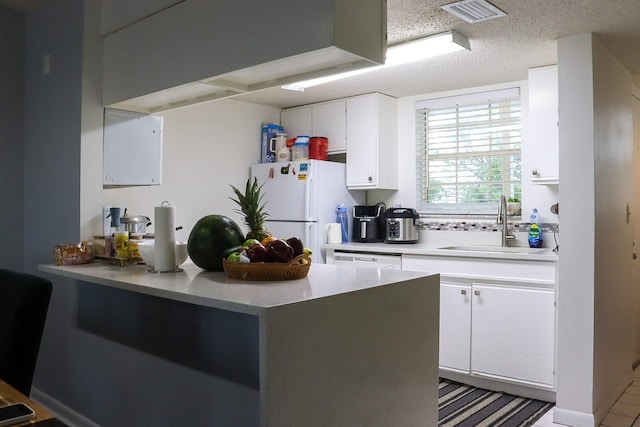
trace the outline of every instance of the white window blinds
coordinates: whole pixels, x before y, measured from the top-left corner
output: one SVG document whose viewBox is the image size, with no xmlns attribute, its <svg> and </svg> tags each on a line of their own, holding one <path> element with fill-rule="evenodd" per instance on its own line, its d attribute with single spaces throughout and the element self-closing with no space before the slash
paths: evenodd
<svg viewBox="0 0 640 427">
<path fill-rule="evenodd" d="M 509 198 L 521 199 L 521 114 L 519 88 L 503 90 L 479 93 L 457 97 L 435 99 L 416 103 L 417 193 L 417 208 L 421 213 L 455 214 L 484 214 L 496 212 L 501 194 Z"/>
</svg>

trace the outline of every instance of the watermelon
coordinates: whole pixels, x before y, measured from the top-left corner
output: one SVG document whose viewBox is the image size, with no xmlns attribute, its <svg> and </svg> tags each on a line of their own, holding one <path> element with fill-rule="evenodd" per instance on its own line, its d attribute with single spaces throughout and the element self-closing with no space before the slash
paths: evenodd
<svg viewBox="0 0 640 427">
<path fill-rule="evenodd" d="M 216 214 L 212 214 L 204 217 L 197 221 L 190 233 L 187 244 L 187 250 L 192 262 L 202 269 L 214 271 L 223 271 L 222 260 L 224 256 L 224 252 L 229 248 L 241 245 L 244 241 L 244 235 L 238 224 L 228 217 Z"/>
</svg>

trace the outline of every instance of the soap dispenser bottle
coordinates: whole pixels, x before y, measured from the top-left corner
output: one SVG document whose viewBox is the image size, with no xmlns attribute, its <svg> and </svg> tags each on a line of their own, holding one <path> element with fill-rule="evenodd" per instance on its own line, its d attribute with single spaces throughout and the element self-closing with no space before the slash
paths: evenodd
<svg viewBox="0 0 640 427">
<path fill-rule="evenodd" d="M 539 225 L 539 214 L 537 209 L 533 207 L 530 217 L 530 225 L 529 229 L 528 240 L 530 248 L 538 248 L 542 247 L 543 240 L 542 237 L 542 231 Z"/>
</svg>

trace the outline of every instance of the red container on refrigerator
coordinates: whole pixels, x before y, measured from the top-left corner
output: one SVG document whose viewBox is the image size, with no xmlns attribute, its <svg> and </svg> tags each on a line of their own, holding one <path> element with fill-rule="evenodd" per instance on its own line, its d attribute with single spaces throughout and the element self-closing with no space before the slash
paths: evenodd
<svg viewBox="0 0 640 427">
<path fill-rule="evenodd" d="M 310 138 L 309 143 L 309 158 L 319 160 L 327 160 L 328 138 L 315 136 Z"/>
</svg>

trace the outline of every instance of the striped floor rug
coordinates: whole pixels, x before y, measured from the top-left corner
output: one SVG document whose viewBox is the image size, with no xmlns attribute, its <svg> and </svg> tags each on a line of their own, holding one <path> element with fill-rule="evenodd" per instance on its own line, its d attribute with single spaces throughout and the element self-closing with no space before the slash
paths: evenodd
<svg viewBox="0 0 640 427">
<path fill-rule="evenodd" d="M 495 427 L 499 426 L 512 427 L 526 427 L 533 426 L 538 419 L 553 407 L 552 403 L 520 397 L 500 392 L 496 392 L 477 388 L 440 378 L 439 391 L 439 427 Z"/>
</svg>

